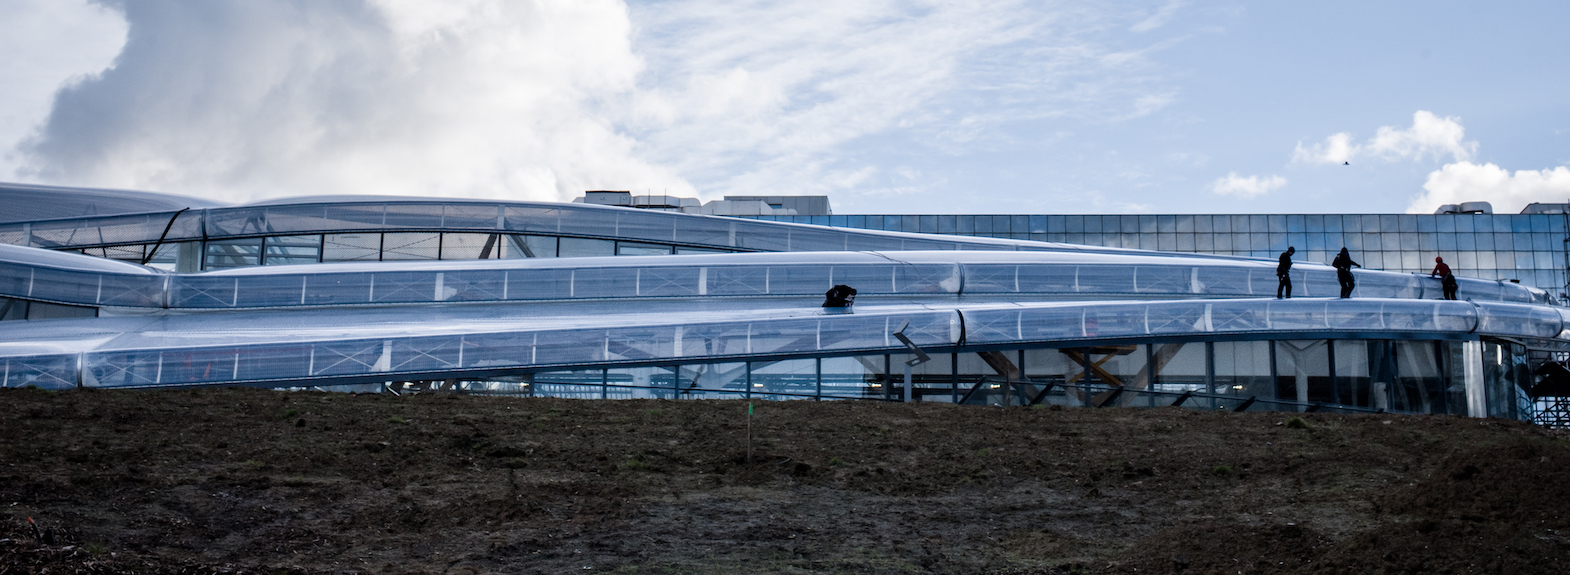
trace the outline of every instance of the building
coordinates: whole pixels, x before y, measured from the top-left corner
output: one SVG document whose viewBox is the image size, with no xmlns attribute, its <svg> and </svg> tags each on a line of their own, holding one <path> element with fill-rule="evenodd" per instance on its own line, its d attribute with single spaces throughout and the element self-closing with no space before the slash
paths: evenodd
<svg viewBox="0 0 1570 575">
<path fill-rule="evenodd" d="M 584 197 L 574 199 L 573 203 L 582 203 L 697 214 L 728 216 L 825 216 L 833 214 L 827 196 L 727 196 L 723 199 L 702 203 L 699 199 L 665 195 L 634 195 L 629 191 L 587 191 Z"/>
<path fill-rule="evenodd" d="M 1138 249 L 1269 258 L 1294 245 L 1303 261 L 1328 262 L 1344 246 L 1364 268 L 1425 275 L 1433 269 L 1435 257 L 1442 257 L 1459 276 L 1506 281 L 1514 280 L 1558 294 L 1565 292 L 1567 257 L 1567 216 L 1562 204 L 1533 204 L 1520 214 L 1451 213 L 1447 214 L 1283 214 L 1261 215 L 851 215 L 817 216 L 759 215 L 757 219 L 852 228 L 1018 239 Z"/>
<path fill-rule="evenodd" d="M 1440 301 L 1438 281 L 1407 273 L 1359 269 L 1356 298 L 1340 299 L 1334 270 L 1308 259 L 1293 267 L 1294 298 L 1276 299 L 1275 259 L 1048 242 L 1045 237 L 998 238 L 838 227 L 599 205 L 357 196 L 298 198 L 235 206 L 183 206 L 181 197 L 82 214 L 87 190 L 53 188 L 60 217 L 43 205 L 0 225 L 0 316 L 8 320 L 0 332 L 0 386 L 131 388 L 232 385 L 402 391 L 430 388 L 590 398 L 879 399 L 1010 405 L 1139 406 L 1174 405 L 1203 409 L 1433 413 L 1528 418 L 1557 403 L 1533 395 L 1540 387 L 1534 364 L 1570 348 L 1569 310 L 1541 288 L 1492 279 L 1461 278 L 1462 301 Z M 1210 216 L 1207 232 L 1191 217 L 1151 221 L 1156 249 L 1167 235 L 1234 234 L 1231 216 Z M 822 308 L 827 290 L 841 284 L 858 290 L 852 308 Z M 949 222 L 996 223 L 996 217 L 935 217 L 937 233 Z M 1104 241 L 1108 217 L 1095 217 Z"/>
</svg>

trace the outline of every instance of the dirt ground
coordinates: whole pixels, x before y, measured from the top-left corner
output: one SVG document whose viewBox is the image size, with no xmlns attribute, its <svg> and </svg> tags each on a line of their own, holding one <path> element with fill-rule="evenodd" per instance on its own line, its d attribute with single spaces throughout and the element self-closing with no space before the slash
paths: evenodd
<svg viewBox="0 0 1570 575">
<path fill-rule="evenodd" d="M 746 401 L 596 401 L 425 395 L 359 395 L 226 389 L 136 392 L 0 390 L 0 574 L 19 573 L 1097 573 L 1570 573 L 1570 445 L 1562 434 L 1522 423 L 1452 417 L 1205 412 L 1174 410 L 1009 408 L 857 402 L 758 402 L 752 419 L 753 461 L 748 459 Z"/>
</svg>

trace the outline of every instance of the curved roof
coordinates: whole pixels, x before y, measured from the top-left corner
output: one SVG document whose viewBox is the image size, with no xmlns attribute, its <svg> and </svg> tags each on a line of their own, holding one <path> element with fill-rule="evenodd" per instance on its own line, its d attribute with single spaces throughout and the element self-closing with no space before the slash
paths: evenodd
<svg viewBox="0 0 1570 575">
<path fill-rule="evenodd" d="M 168 274 L 129 264 L 32 248 L 5 246 L 0 251 L 0 295 L 56 303 L 137 308 L 222 309 L 434 304 L 463 302 L 752 298 L 794 298 L 820 296 L 833 285 L 850 285 L 863 297 L 942 299 L 985 297 L 1017 300 L 1119 298 L 1169 298 L 1192 299 L 1250 297 L 1272 294 L 1276 283 L 1273 266 L 1257 261 L 1216 259 L 1202 256 L 966 251 L 892 252 L 743 253 L 684 256 L 606 257 L 407 262 L 374 262 L 252 267 L 192 274 Z M 1428 298 L 1439 294 L 1439 281 L 1408 274 L 1359 271 L 1362 297 Z M 1535 303 L 1547 301 L 1544 292 L 1515 284 L 1462 280 L 1468 299 Z M 1340 288 L 1331 267 L 1309 263 L 1294 270 L 1300 296 L 1336 295 Z"/>
<path fill-rule="evenodd" d="M 556 369 L 674 361 L 697 362 L 751 360 L 814 355 L 900 352 L 905 347 L 890 334 L 903 323 L 908 339 L 927 349 L 1204 336 L 1302 338 L 1360 334 L 1364 337 L 1461 337 L 1477 334 L 1539 338 L 1563 337 L 1566 312 L 1545 306 L 1449 301 L 1370 299 L 1235 300 L 1091 302 L 925 306 L 869 306 L 852 314 L 829 314 L 802 306 L 686 315 L 637 309 L 607 317 L 586 313 L 583 305 L 560 307 L 544 316 L 526 304 L 467 307 L 436 306 L 414 315 L 391 309 L 351 308 L 287 315 L 265 312 L 131 319 L 24 322 L 0 343 L 0 358 L 7 381 L 15 375 L 18 384 L 58 381 L 60 386 L 129 387 L 290 383 L 316 385 L 411 378 L 472 377 L 530 369 Z M 71 340 L 61 332 L 74 330 L 91 337 Z"/>
<path fill-rule="evenodd" d="M 0 264 L 11 264 L 27 267 L 45 267 L 76 272 L 99 272 L 113 274 L 154 275 L 164 273 L 157 269 L 121 261 L 66 252 L 0 244 Z M 14 276 L 14 272 L 0 271 L 0 277 Z"/>
<path fill-rule="evenodd" d="M 222 206 L 220 202 L 178 195 L 126 190 L 72 187 L 14 183 L 0 183 L 0 204 L 7 208 L 0 212 L 0 223 L 26 222 L 58 219 L 174 211 L 186 208 L 204 208 Z"/>
</svg>

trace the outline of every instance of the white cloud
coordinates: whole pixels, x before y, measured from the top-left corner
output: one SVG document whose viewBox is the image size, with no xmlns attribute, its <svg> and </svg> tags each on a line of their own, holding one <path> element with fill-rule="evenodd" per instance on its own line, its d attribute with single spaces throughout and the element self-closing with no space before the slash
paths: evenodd
<svg viewBox="0 0 1570 575">
<path fill-rule="evenodd" d="M 1243 177 L 1232 171 L 1227 176 L 1219 178 L 1212 183 L 1209 188 L 1215 194 L 1249 199 L 1266 194 L 1287 184 L 1287 180 L 1283 176 L 1274 175 L 1265 177 L 1255 176 Z"/>
<path fill-rule="evenodd" d="M 117 5 L 131 26 L 129 38 L 113 69 L 59 93 L 44 132 L 24 147 L 25 175 L 44 181 L 150 189 L 236 200 L 316 193 L 386 193 L 560 200 L 588 189 L 639 184 L 689 196 L 694 190 L 673 172 L 637 159 L 636 144 L 605 120 L 601 99 L 631 90 L 643 64 L 630 50 L 631 21 L 618 0 L 468 1 L 437 4 L 409 1 L 325 2 L 294 0 L 274 2 L 124 2 Z"/>
<path fill-rule="evenodd" d="M 1175 14 L 1185 3 L 1181 0 L 1171 0 L 1162 6 L 1153 14 L 1130 27 L 1129 30 L 1136 33 L 1144 33 L 1161 27 L 1168 23 Z"/>
<path fill-rule="evenodd" d="M 399 0 L 235 2 L 101 0 L 123 15 L 130 34 L 113 68 L 59 92 L 41 133 L 18 149 L 19 177 L 42 182 L 150 189 L 235 200 L 314 193 L 381 193 L 563 200 L 589 189 L 662 190 L 670 194 L 797 193 L 919 188 L 943 180 L 902 181 L 894 168 L 910 160 L 865 152 L 868 138 L 894 136 L 901 147 L 926 146 L 943 153 L 979 154 L 1023 121 L 1069 117 L 1112 123 L 1158 112 L 1177 97 L 1151 70 L 1148 54 L 1165 46 L 1106 45 L 1105 31 L 1161 24 L 1179 4 L 1141 13 L 1142 0 L 1092 7 L 1011 0 L 953 3 L 930 0 L 878 0 L 850 3 L 827 0 L 674 0 L 629 6 L 620 0 L 457 0 L 439 3 Z"/>
<path fill-rule="evenodd" d="M 1143 72 L 1150 63 L 1143 50 L 1114 51 L 1095 42 L 1096 33 L 1127 13 L 1114 8 L 1101 11 L 1016 0 L 988 0 L 970 3 L 885 0 L 868 2 L 747 0 L 716 6 L 712 0 L 680 0 L 633 7 L 641 31 L 633 45 L 648 64 L 650 84 L 633 98 L 634 110 L 625 123 L 655 163 L 672 166 L 708 193 L 859 193 L 882 186 L 926 186 L 896 180 L 893 164 L 865 179 L 852 178 L 878 159 L 863 150 L 864 139 L 897 131 L 912 146 L 929 146 L 948 154 L 970 154 L 997 144 L 999 129 L 1038 119 L 1070 116 L 1116 120 L 1154 113 L 1175 99 L 1168 89 L 1151 90 Z"/>
<path fill-rule="evenodd" d="M 6 31 L 0 37 L 0 90 L 0 153 L 10 149 L 37 129 L 48 113 L 53 95 L 63 85 L 87 79 L 108 67 L 125 42 L 127 25 L 117 13 L 84 0 L 12 0 L 0 3 L 0 22 L 6 22 Z M 13 171 L 15 158 L 0 155 L 0 177 Z"/>
<path fill-rule="evenodd" d="M 1560 203 L 1570 202 L 1570 168 L 1563 166 L 1540 170 L 1519 170 L 1513 173 L 1489 162 L 1481 165 L 1468 162 L 1459 162 L 1446 165 L 1429 174 L 1423 186 L 1424 192 L 1412 201 L 1407 209 L 1408 213 L 1432 213 L 1441 205 L 1475 201 L 1489 201 L 1497 213 L 1517 213 L 1531 202 Z"/>
<path fill-rule="evenodd" d="M 1357 160 L 1399 161 L 1403 160 L 1446 159 L 1455 162 L 1469 161 L 1476 153 L 1478 143 L 1467 141 L 1459 118 L 1451 117 L 1441 118 L 1430 112 L 1420 110 L 1415 113 L 1412 126 L 1404 129 L 1388 126 L 1378 128 L 1373 138 L 1361 144 L 1354 143 L 1351 133 L 1338 133 L 1327 137 L 1325 141 L 1308 147 L 1299 142 L 1294 151 L 1293 161 L 1301 163 L 1337 164 Z"/>
</svg>

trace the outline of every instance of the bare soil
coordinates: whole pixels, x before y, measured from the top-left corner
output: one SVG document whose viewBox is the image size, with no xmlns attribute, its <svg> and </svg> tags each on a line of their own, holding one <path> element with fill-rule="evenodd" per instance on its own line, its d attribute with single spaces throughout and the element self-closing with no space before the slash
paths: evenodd
<svg viewBox="0 0 1570 575">
<path fill-rule="evenodd" d="M 1053 573 L 1570 573 L 1570 445 L 1560 433 L 1517 422 L 1452 417 L 1205 412 L 1170 409 L 1048 409 L 856 402 L 758 402 L 752 419 L 753 457 L 747 458 L 748 416 L 745 401 L 588 401 L 423 394 L 403 397 L 226 389 L 152 392 L 0 390 L 0 574 L 19 573 Z"/>
</svg>

